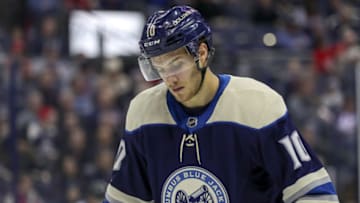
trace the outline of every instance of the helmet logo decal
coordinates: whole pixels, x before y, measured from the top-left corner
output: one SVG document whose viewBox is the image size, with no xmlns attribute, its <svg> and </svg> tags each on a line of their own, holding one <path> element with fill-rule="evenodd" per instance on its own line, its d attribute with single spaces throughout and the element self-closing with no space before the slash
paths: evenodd
<svg viewBox="0 0 360 203">
<path fill-rule="evenodd" d="M 155 32 L 156 26 L 154 24 L 150 24 L 149 28 L 148 26 L 147 35 L 149 37 L 151 37 L 155 36 Z"/>
<path fill-rule="evenodd" d="M 147 31 L 146 33 L 148 38 L 154 37 L 156 33 L 156 28 L 155 24 L 151 23 L 148 26 Z M 149 47 L 160 44 L 161 39 L 156 39 L 151 41 L 145 42 L 143 44 L 144 47 Z"/>
<path fill-rule="evenodd" d="M 188 11 L 184 13 L 180 16 L 174 20 L 172 22 L 175 27 L 177 24 L 178 24 L 188 16 L 192 13 L 193 13 L 192 9 L 191 11 Z"/>
<path fill-rule="evenodd" d="M 161 39 L 160 41 L 160 39 L 157 39 L 152 41 L 146 42 L 145 41 L 143 45 L 145 46 L 143 47 L 150 47 L 155 45 L 160 44 Z"/>
</svg>

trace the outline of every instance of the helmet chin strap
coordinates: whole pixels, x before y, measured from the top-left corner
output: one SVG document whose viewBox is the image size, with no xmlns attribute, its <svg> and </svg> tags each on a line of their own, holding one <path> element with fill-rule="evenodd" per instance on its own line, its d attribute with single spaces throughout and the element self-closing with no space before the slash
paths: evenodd
<svg viewBox="0 0 360 203">
<path fill-rule="evenodd" d="M 200 64 L 199 61 L 196 62 L 197 70 L 201 72 L 201 80 L 199 85 L 195 93 L 195 95 L 199 93 L 200 90 L 203 85 L 203 84 L 205 77 L 206 71 L 208 67 L 209 66 L 201 67 L 200 68 Z"/>
<path fill-rule="evenodd" d="M 201 72 L 201 80 L 199 85 L 195 93 L 195 95 L 199 93 L 200 89 L 202 88 L 205 77 L 206 72 L 209 66 L 207 65 L 210 63 L 215 51 L 215 50 L 213 47 L 211 50 L 210 48 L 208 55 L 206 59 L 207 63 L 206 66 L 202 67 L 201 68 L 200 63 L 199 59 L 200 61 L 199 57 L 195 62 L 197 67 L 197 70 Z"/>
</svg>

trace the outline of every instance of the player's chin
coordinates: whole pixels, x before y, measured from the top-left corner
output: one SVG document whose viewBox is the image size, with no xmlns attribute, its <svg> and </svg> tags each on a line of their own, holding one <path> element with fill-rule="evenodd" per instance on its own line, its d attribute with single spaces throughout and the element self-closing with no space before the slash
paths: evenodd
<svg viewBox="0 0 360 203">
<path fill-rule="evenodd" d="M 186 94 L 178 92 L 172 92 L 173 95 L 177 101 L 181 103 L 186 102 L 189 98 L 190 97 L 186 95 Z"/>
</svg>

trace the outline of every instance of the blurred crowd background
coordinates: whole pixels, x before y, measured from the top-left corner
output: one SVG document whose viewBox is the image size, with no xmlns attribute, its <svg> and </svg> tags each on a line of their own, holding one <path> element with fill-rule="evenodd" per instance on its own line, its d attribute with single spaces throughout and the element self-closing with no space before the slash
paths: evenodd
<svg viewBox="0 0 360 203">
<path fill-rule="evenodd" d="M 178 4 L 187 4 L 199 9 L 212 26 L 216 55 L 211 66 L 214 71 L 252 77 L 264 82 L 284 96 L 291 115 L 303 136 L 317 153 L 333 178 L 342 203 L 358 203 L 356 117 L 355 77 L 356 69 L 360 69 L 360 49 L 359 45 L 360 23 L 360 1 L 353 0 L 140 0 L 0 0 L 0 203 L 90 203 L 101 202 L 110 174 L 119 139 L 122 134 L 125 113 L 130 99 L 138 92 L 153 85 L 144 81 L 138 69 L 136 56 L 88 59 L 82 55 L 70 56 L 68 33 L 69 14 L 74 10 L 128 10 L 142 12 L 145 17 L 155 10 Z"/>
</svg>

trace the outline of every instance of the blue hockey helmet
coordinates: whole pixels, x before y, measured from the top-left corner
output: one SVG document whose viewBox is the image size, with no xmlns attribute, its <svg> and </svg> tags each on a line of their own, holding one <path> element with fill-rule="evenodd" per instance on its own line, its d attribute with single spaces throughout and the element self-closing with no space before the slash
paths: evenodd
<svg viewBox="0 0 360 203">
<path fill-rule="evenodd" d="M 181 47 L 185 47 L 190 54 L 194 57 L 197 62 L 198 58 L 198 47 L 201 42 L 205 42 L 210 50 L 213 50 L 212 42 L 211 29 L 198 11 L 189 6 L 175 6 L 165 11 L 161 10 L 156 12 L 151 16 L 149 17 L 143 30 L 141 39 L 139 43 L 141 54 L 138 59 L 140 69 L 146 81 L 151 81 L 160 79 L 160 77 L 156 70 L 152 66 L 150 58 L 156 56 L 175 50 Z M 213 51 L 210 52 L 211 55 Z"/>
</svg>

